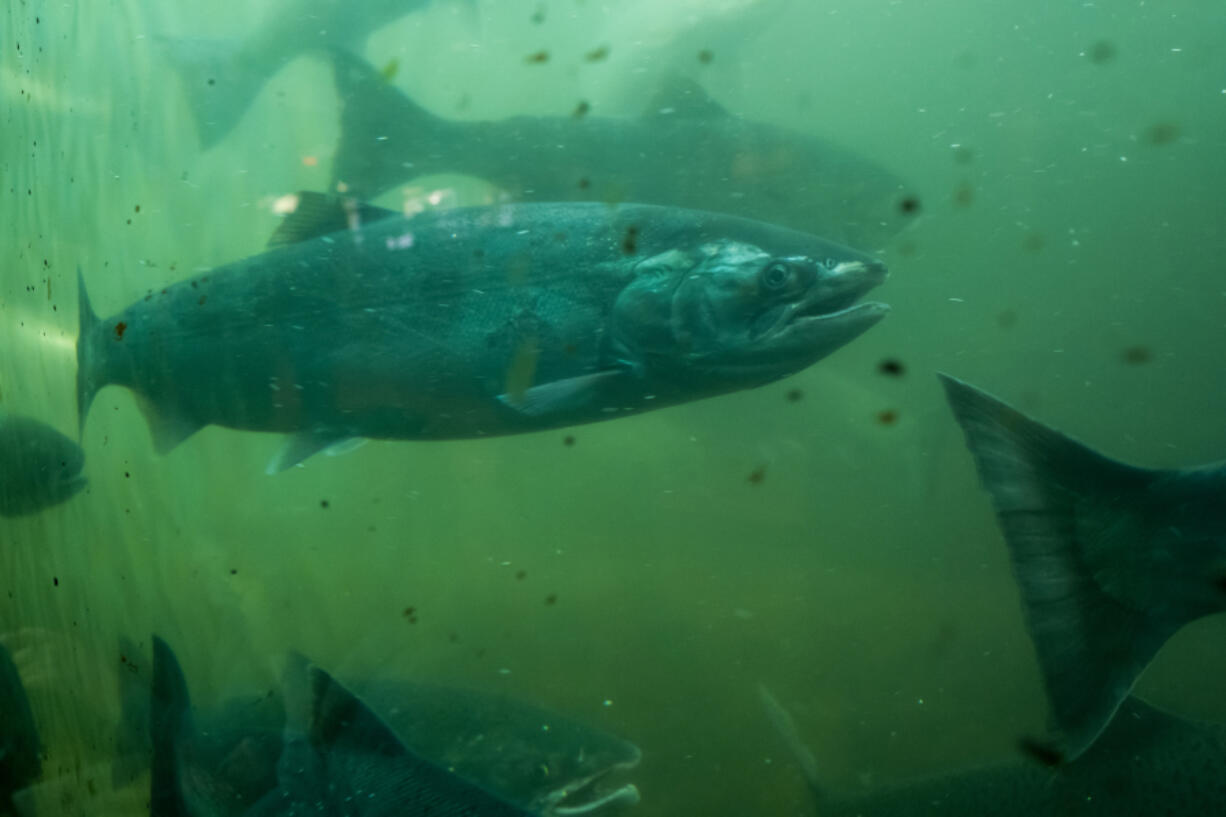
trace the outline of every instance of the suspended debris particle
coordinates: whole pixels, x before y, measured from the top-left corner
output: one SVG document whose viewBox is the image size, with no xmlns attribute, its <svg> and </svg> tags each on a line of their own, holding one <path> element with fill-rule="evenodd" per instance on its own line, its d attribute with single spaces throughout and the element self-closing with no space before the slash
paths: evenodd
<svg viewBox="0 0 1226 817">
<path fill-rule="evenodd" d="M 877 420 L 880 424 L 888 426 L 896 423 L 898 419 L 898 411 L 891 409 L 879 411 L 877 415 Z"/>
<path fill-rule="evenodd" d="M 1065 761 L 1063 753 L 1051 745 L 1024 735 L 1018 742 L 1018 748 L 1026 756 L 1032 760 L 1048 768 L 1052 768 L 1062 765 Z"/>
<path fill-rule="evenodd" d="M 563 445 L 567 447 L 573 447 L 575 443 L 575 437 L 572 435 L 566 435 L 563 439 Z"/>
<path fill-rule="evenodd" d="M 546 606 L 551 606 L 555 604 L 558 598 L 556 593 L 552 593 L 545 597 L 544 602 Z"/>
<path fill-rule="evenodd" d="M 531 22 L 538 25 L 543 24 L 546 18 L 546 7 L 543 5 L 538 5 L 535 11 L 530 18 Z"/>
<path fill-rule="evenodd" d="M 329 500 L 325 499 L 320 499 L 320 508 L 326 509 L 330 507 Z"/>
<path fill-rule="evenodd" d="M 122 321 L 118 321 L 115 326 L 115 335 L 118 340 L 122 340 L 124 334 L 127 328 L 127 324 Z"/>
<path fill-rule="evenodd" d="M 58 587 L 59 585 L 58 577 L 53 577 L 53 586 Z"/>
<path fill-rule="evenodd" d="M 208 78 L 207 83 L 209 86 L 213 86 L 217 83 L 216 82 L 214 78 Z"/>
<path fill-rule="evenodd" d="M 521 569 L 516 572 L 515 577 L 516 579 L 521 581 L 525 579 L 527 574 L 526 575 L 526 570 Z"/>
<path fill-rule="evenodd" d="M 1022 248 L 1027 252 L 1036 253 L 1042 250 L 1045 244 L 1045 240 L 1042 234 L 1035 231 L 1030 231 L 1023 237 Z"/>
<path fill-rule="evenodd" d="M 1009 329 L 1016 325 L 1018 319 L 1018 315 L 1016 311 L 1010 309 L 1001 311 L 997 317 L 997 324 L 1003 329 Z"/>
<path fill-rule="evenodd" d="M 139 204 L 136 204 L 134 208 L 134 212 L 138 214 L 140 213 L 140 209 L 141 209 Z"/>
<path fill-rule="evenodd" d="M 400 64 L 398 59 L 393 57 L 387 62 L 379 72 L 383 79 L 389 82 L 394 79 L 398 72 Z"/>
<path fill-rule="evenodd" d="M 1092 63 L 1100 65 L 1108 63 L 1114 60 L 1117 55 L 1117 48 L 1113 42 L 1109 40 L 1104 39 L 1095 42 L 1087 49 L 1086 54 Z"/>
<path fill-rule="evenodd" d="M 1174 123 L 1158 123 L 1147 128 L 1144 134 L 1144 140 L 1149 144 L 1153 146 L 1164 146 L 1175 142 L 1179 139 L 1181 132 L 1180 127 Z"/>
<path fill-rule="evenodd" d="M 920 210 L 921 206 L 919 198 L 913 195 L 910 195 L 903 198 L 899 204 L 899 211 L 906 215 L 916 215 Z"/>
<path fill-rule="evenodd" d="M 1151 362 L 1153 357 L 1152 352 L 1148 347 L 1141 345 L 1136 345 L 1124 349 L 1121 355 L 1123 361 L 1130 365 L 1142 365 Z"/>
<path fill-rule="evenodd" d="M 804 396 L 804 392 L 798 388 L 792 388 L 786 393 L 785 398 L 788 402 L 799 402 Z"/>
<path fill-rule="evenodd" d="M 548 62 L 549 58 L 549 52 L 542 50 L 529 55 L 525 58 L 525 62 L 531 64 L 542 64 Z"/>
<path fill-rule="evenodd" d="M 591 184 L 590 180 L 586 177 L 581 177 L 578 182 L 578 189 L 585 190 L 590 188 Z"/>
<path fill-rule="evenodd" d="M 955 205 L 961 207 L 967 207 L 971 205 L 974 199 L 975 194 L 974 187 L 968 182 L 961 182 L 955 188 L 952 198 Z"/>
<path fill-rule="evenodd" d="M 714 55 L 712 51 L 708 49 L 703 49 L 698 52 L 697 58 L 700 63 L 706 65 L 711 63 L 714 59 Z"/>
<path fill-rule="evenodd" d="M 577 104 L 571 116 L 576 119 L 580 119 L 587 115 L 590 111 L 590 104 L 585 100 L 580 100 Z"/>
<path fill-rule="evenodd" d="M 968 146 L 960 144 L 953 145 L 953 155 L 955 163 L 962 165 L 967 165 L 972 163 L 975 157 L 974 150 Z"/>
<path fill-rule="evenodd" d="M 238 571 L 237 568 L 231 568 L 229 571 L 230 575 L 237 575 Z"/>
<path fill-rule="evenodd" d="M 878 371 L 883 375 L 894 377 L 900 377 L 905 374 L 905 366 L 900 360 L 893 358 L 888 358 L 881 361 L 878 365 Z"/>
<path fill-rule="evenodd" d="M 766 465 L 759 465 L 751 472 L 747 478 L 748 482 L 753 485 L 760 485 L 764 481 L 766 470 Z"/>
<path fill-rule="evenodd" d="M 124 477 L 126 478 L 130 478 L 130 472 L 126 471 L 124 473 Z"/>
<path fill-rule="evenodd" d="M 601 62 L 609 56 L 610 50 L 607 46 L 601 46 L 585 54 L 585 60 L 589 62 Z"/>
<path fill-rule="evenodd" d="M 630 225 L 626 230 L 622 242 L 622 249 L 625 254 L 632 255 L 637 252 L 638 227 L 634 225 Z"/>
</svg>

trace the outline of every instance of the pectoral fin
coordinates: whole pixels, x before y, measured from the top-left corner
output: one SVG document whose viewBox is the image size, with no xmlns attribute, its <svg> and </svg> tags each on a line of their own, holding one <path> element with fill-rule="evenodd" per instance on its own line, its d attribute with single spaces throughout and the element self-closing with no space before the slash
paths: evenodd
<svg viewBox="0 0 1226 817">
<path fill-rule="evenodd" d="M 335 448 L 343 454 L 353 438 L 320 431 L 306 431 L 294 435 L 288 438 L 283 446 L 266 466 L 265 473 L 270 475 L 278 473 L 299 464 L 317 453 Z M 357 443 L 352 446 L 356 447 L 361 443 Z"/>
<path fill-rule="evenodd" d="M 612 399 L 632 375 L 627 370 L 608 370 L 550 382 L 528 388 L 521 395 L 501 394 L 498 398 L 503 404 L 526 416 L 536 418 L 553 417 L 585 411 L 597 406 L 604 400 Z"/>
</svg>

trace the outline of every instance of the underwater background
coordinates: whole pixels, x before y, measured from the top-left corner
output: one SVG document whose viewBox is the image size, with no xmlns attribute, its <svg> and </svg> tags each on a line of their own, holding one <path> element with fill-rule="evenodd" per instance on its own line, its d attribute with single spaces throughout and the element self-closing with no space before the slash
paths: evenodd
<svg viewBox="0 0 1226 817">
<path fill-rule="evenodd" d="M 1115 458 L 1150 466 L 1190 465 L 1226 457 L 1226 6 L 1190 0 L 1144 3 L 671 0 L 433 3 L 373 32 L 363 55 L 422 106 L 454 120 L 571 114 L 581 100 L 602 116 L 638 116 L 668 76 L 690 76 L 731 113 L 820 136 L 879 162 L 909 182 L 910 224 L 879 250 L 892 275 L 876 295 L 893 307 L 884 323 L 812 369 L 770 386 L 612 422 L 519 436 L 460 442 L 378 442 L 271 477 L 263 472 L 279 438 L 209 426 L 167 456 L 156 455 L 135 398 L 119 387 L 100 392 L 83 430 L 89 488 L 70 502 L 31 516 L 0 520 L 0 634 L 18 658 L 47 751 L 44 814 L 141 814 L 147 790 L 109 790 L 111 736 L 119 711 L 120 635 L 146 643 L 154 631 L 174 644 L 201 705 L 276 683 L 285 650 L 298 649 L 340 677 L 409 676 L 505 691 L 611 730 L 642 747 L 637 814 L 811 814 L 812 802 L 756 698 L 762 682 L 790 709 L 830 788 L 841 792 L 1011 755 L 1020 736 L 1043 732 L 1044 698 L 1000 532 L 933 372 L 963 377 Z M 35 416 L 74 437 L 78 266 L 101 316 L 194 272 L 261 252 L 280 221 L 273 204 L 287 192 L 327 189 L 339 110 L 329 68 L 307 56 L 274 73 L 236 128 L 216 146 L 201 150 L 178 81 L 158 44 L 164 37 L 241 37 L 285 3 L 10 0 L 0 22 L 0 409 Z M 1218 616 L 1181 631 L 1142 680 L 1139 693 L 1184 715 L 1226 720 L 1226 623 Z M 432 176 L 377 201 L 440 191 L 449 202 L 482 203 L 491 193 L 474 179 Z"/>
</svg>

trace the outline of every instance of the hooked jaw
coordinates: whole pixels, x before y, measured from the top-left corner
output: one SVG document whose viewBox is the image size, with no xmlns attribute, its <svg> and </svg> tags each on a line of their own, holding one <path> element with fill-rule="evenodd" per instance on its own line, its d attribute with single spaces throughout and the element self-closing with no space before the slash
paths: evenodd
<svg viewBox="0 0 1226 817">
<path fill-rule="evenodd" d="M 842 261 L 826 273 L 803 297 L 783 310 L 774 326 L 764 334 L 763 341 L 775 348 L 803 348 L 815 360 L 826 355 L 855 338 L 882 319 L 890 311 L 887 304 L 871 301 L 856 303 L 859 298 L 886 280 L 888 273 L 884 264 L 875 260 Z"/>
</svg>

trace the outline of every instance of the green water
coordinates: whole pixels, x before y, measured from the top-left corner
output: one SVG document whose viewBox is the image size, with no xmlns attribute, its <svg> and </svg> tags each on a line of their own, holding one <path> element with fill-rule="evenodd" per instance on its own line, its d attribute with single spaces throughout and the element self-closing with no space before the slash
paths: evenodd
<svg viewBox="0 0 1226 817">
<path fill-rule="evenodd" d="M 119 636 L 163 635 L 176 647 L 200 704 L 276 683 L 285 649 L 299 649 L 340 676 L 409 675 L 516 693 L 627 737 L 643 748 L 638 815 L 811 814 L 806 790 L 758 706 L 754 685 L 765 681 L 792 711 L 831 788 L 845 790 L 1010 755 L 1018 736 L 1043 731 L 1044 699 L 1001 538 L 933 373 L 945 370 L 988 389 L 1115 457 L 1145 465 L 1187 465 L 1226 457 L 1226 229 L 1226 6 L 1193 0 L 1141 4 L 868 0 L 776 3 L 771 13 L 724 11 L 735 3 L 480 2 L 475 8 L 440 2 L 373 33 L 364 55 L 424 106 L 455 119 L 571 114 L 580 98 L 604 115 L 635 115 L 668 73 L 691 74 L 729 111 L 846 144 L 908 179 L 922 204 L 913 224 L 882 250 L 892 274 L 879 296 L 894 308 L 887 321 L 830 358 L 784 383 L 652 414 L 558 432 L 469 442 L 377 443 L 270 478 L 262 471 L 281 442 L 272 436 L 209 427 L 166 456 L 156 455 L 133 395 L 115 387 L 99 393 L 84 429 L 89 492 L 35 516 L 0 520 L 0 634 L 18 656 L 48 752 L 40 814 L 142 814 L 146 790 L 110 791 L 109 736 L 118 715 Z M 191 272 L 260 252 L 279 220 L 271 204 L 286 192 L 327 187 L 338 111 L 327 66 L 302 57 L 275 74 L 233 132 L 213 149 L 201 151 L 177 80 L 156 44 L 159 36 L 241 37 L 284 3 L 10 0 L 0 21 L 0 405 L 75 433 L 76 268 L 82 268 L 96 310 L 104 316 Z M 1217 617 L 1180 632 L 1143 679 L 1141 692 L 1183 714 L 1226 719 L 1224 623 Z M 472 183 L 445 179 L 424 189 L 458 184 L 458 200 L 481 195 Z M 902 361 L 903 377 L 880 374 L 883 359 Z"/>
</svg>

